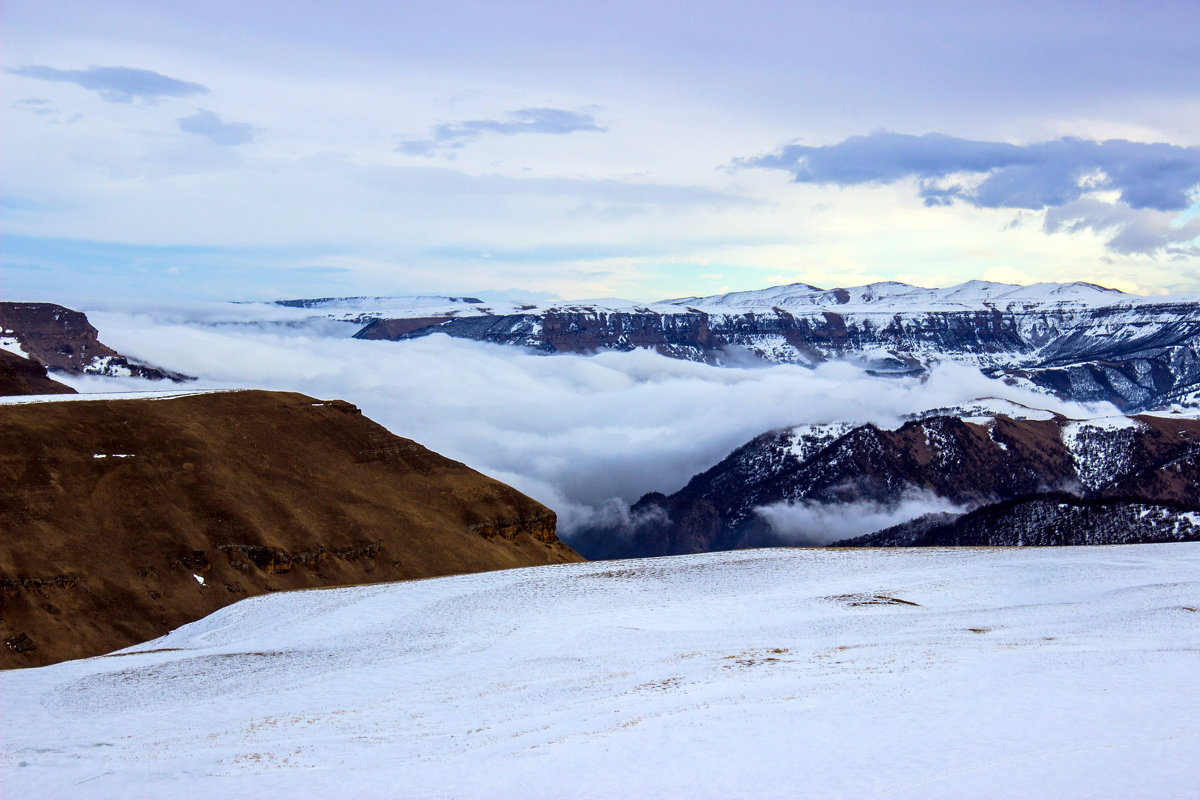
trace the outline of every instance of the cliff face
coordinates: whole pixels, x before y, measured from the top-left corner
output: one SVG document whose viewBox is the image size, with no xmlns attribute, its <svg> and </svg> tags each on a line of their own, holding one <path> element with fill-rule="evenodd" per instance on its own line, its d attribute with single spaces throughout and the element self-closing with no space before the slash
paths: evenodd
<svg viewBox="0 0 1200 800">
<path fill-rule="evenodd" d="M 1200 389 L 1200 302 L 1146 303 L 1093 307 L 1050 302 L 1036 302 L 962 310 L 924 310 L 881 304 L 879 308 L 750 308 L 743 311 L 692 307 L 681 301 L 664 310 L 661 305 L 624 311 L 578 306 L 545 309 L 534 313 L 491 314 L 479 312 L 451 316 L 372 320 L 355 335 L 361 339 L 403 340 L 440 333 L 455 337 L 568 353 L 648 348 L 672 357 L 717 364 L 748 354 L 768 362 L 813 365 L 835 358 L 860 358 L 868 369 L 890 375 L 921 373 L 936 361 L 957 361 L 974 365 L 990 375 L 1023 379 L 1077 401 L 1107 400 L 1127 411 L 1142 410 L 1178 400 Z M 831 293 L 828 301 L 836 303 L 839 294 Z"/>
<path fill-rule="evenodd" d="M 584 530 L 571 540 L 586 555 L 592 558 L 678 554 L 784 544 L 829 542 L 827 532 L 815 527 L 781 536 L 762 509 L 781 505 L 830 507 L 865 503 L 869 508 L 893 509 L 914 496 L 969 510 L 1062 490 L 1079 499 L 1107 499 L 1200 509 L 1200 419 L 1147 416 L 1090 422 L 1063 419 L 1015 419 L 1000 414 L 990 418 L 966 420 L 948 415 L 910 421 L 893 431 L 871 426 L 817 426 L 771 432 L 755 438 L 672 495 L 648 494 L 632 507 L 633 530 Z"/>
<path fill-rule="evenodd" d="M 52 370 L 59 370 L 70 373 L 137 377 L 155 380 L 167 379 L 178 382 L 191 379 L 186 376 L 132 361 L 99 341 L 97 329 L 91 325 L 85 314 L 52 303 L 18 302 L 0 302 L 0 327 L 5 335 L 15 339 L 29 356 Z"/>
<path fill-rule="evenodd" d="M 0 666 L 33 666 L 102 653 L 150 639 L 242 598 L 271 591 L 386 581 L 582 560 L 555 537 L 555 513 L 509 487 L 385 430 L 342 401 L 323 402 L 297 394 L 255 391 L 202 394 L 166 399 L 54 402 L 0 406 L 0 532 Z"/>
</svg>

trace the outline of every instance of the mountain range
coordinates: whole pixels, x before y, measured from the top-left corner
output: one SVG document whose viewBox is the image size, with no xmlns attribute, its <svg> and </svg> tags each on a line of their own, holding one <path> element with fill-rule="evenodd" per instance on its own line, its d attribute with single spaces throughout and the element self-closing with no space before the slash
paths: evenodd
<svg viewBox="0 0 1200 800">
<path fill-rule="evenodd" d="M 644 304 L 612 299 L 550 303 L 486 302 L 474 297 L 330 298 L 279 302 L 283 305 L 358 326 L 357 339 L 402 340 L 437 334 L 523 347 L 550 353 L 580 353 L 647 348 L 668 356 L 713 364 L 788 363 L 812 366 L 834 359 L 850 359 L 875 375 L 920 375 L 936 362 L 952 361 L 976 366 L 987 375 L 1042 388 L 1076 401 L 1109 401 L 1128 413 L 1178 405 L 1200 406 L 1200 301 L 1191 297 L 1143 297 L 1085 283 L 1017 285 L 973 281 L 943 289 L 929 289 L 893 282 L 826 290 L 805 283 L 704 297 L 685 297 Z"/>
<path fill-rule="evenodd" d="M 648 493 L 630 508 L 630 521 L 575 532 L 573 545 L 588 557 L 654 556 L 777 545 L 1056 544 L 1107 544 L 1131 541 L 1174 541 L 1200 539 L 1200 419 L 1176 414 L 1125 416 L 1080 420 L 1000 401 L 985 401 L 972 408 L 938 410 L 890 430 L 873 425 L 808 425 L 761 434 L 672 494 Z"/>
</svg>

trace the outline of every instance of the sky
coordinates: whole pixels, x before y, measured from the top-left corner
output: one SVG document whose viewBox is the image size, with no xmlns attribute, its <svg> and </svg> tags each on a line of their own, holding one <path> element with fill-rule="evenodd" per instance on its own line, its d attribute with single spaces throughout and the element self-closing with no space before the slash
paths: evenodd
<svg viewBox="0 0 1200 800">
<path fill-rule="evenodd" d="M 1200 4 L 1193 2 L 657 2 L 255 2 L 0 2 L 0 297 L 82 304 L 104 298 L 253 299 L 347 295 L 518 292 L 567 298 L 616 297 L 644 301 L 802 282 L 829 288 L 889 279 L 940 287 L 978 278 L 1016 283 L 1081 280 L 1145 294 L 1200 293 Z"/>
</svg>

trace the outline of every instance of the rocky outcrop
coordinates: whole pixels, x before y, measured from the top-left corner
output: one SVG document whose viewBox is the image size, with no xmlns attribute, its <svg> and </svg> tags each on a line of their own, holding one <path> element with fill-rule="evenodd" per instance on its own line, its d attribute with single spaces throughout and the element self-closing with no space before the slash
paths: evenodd
<svg viewBox="0 0 1200 800">
<path fill-rule="evenodd" d="M 0 396 L 47 394 L 64 394 L 75 393 L 74 389 L 52 379 L 48 376 L 46 367 L 34 360 L 0 349 Z"/>
<path fill-rule="evenodd" d="M 190 377 L 133 361 L 100 342 L 96 328 L 91 325 L 85 314 L 52 303 L 24 302 L 0 302 L 0 327 L 4 336 L 14 338 L 26 354 L 50 369 L 70 373 L 144 378 L 154 380 L 188 381 Z"/>
<path fill-rule="evenodd" d="M 1048 419 L 1013 419 L 1000 413 L 991 418 L 967 420 L 945 415 L 913 420 L 891 431 L 873 426 L 811 426 L 771 432 L 755 438 L 673 494 L 649 493 L 629 509 L 632 523 L 621 528 L 590 528 L 572 534 L 572 544 L 590 558 L 629 557 L 690 553 L 768 545 L 829 543 L 831 536 L 820 528 L 821 513 L 812 517 L 811 527 L 781 531 L 764 509 L 795 507 L 820 510 L 863 507 L 886 512 L 918 497 L 929 504 L 968 510 L 1061 490 L 1074 497 L 1200 508 L 1200 419 L 1155 416 L 1075 422 L 1058 416 Z"/>
<path fill-rule="evenodd" d="M 344 401 L 322 401 L 296 394 L 249 391 L 197 394 L 166 399 L 45 402 L 0 407 L 0 531 L 0 638 L 10 644 L 0 652 L 0 667 L 32 666 L 97 654 L 150 639 L 244 597 L 266 592 L 416 578 L 581 560 L 555 537 L 555 513 L 515 490 L 387 431 Z"/>
<path fill-rule="evenodd" d="M 502 540 L 512 542 L 523 536 L 530 536 L 543 543 L 550 544 L 557 541 L 556 530 L 557 518 L 554 512 L 547 509 L 543 512 L 511 520 L 485 520 L 469 524 L 470 529 L 488 540 L 498 537 Z"/>
</svg>

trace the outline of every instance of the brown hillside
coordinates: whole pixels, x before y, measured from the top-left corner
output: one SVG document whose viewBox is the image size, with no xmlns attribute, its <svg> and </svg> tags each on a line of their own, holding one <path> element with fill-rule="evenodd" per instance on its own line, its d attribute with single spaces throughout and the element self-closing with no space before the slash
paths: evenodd
<svg viewBox="0 0 1200 800">
<path fill-rule="evenodd" d="M 46 367 L 31 358 L 26 358 L 11 352 L 0 350 L 0 396 L 40 394 L 64 394 L 75 393 L 75 390 L 48 377 Z"/>
<path fill-rule="evenodd" d="M 102 653 L 152 638 L 244 597 L 272 591 L 414 578 L 583 560 L 555 537 L 555 513 L 511 488 L 389 432 L 343 401 L 322 402 L 294 393 L 248 391 L 193 395 L 169 399 L 54 402 L 0 407 L 0 638 L 0 667 L 32 666 Z"/>
</svg>

